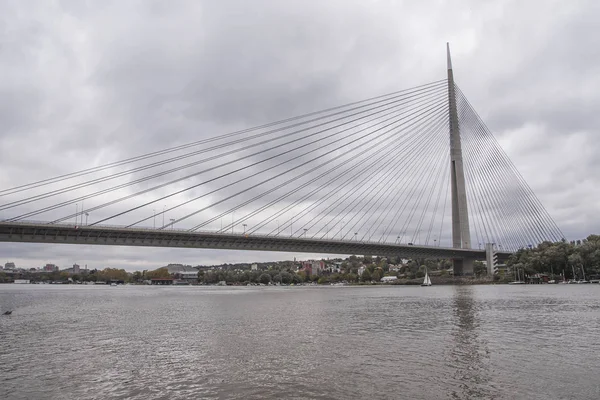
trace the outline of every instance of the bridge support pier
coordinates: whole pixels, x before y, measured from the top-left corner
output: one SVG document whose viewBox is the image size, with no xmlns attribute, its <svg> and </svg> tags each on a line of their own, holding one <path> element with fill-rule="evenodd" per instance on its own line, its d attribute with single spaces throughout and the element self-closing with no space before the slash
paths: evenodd
<svg viewBox="0 0 600 400">
<path fill-rule="evenodd" d="M 494 243 L 486 243 L 485 247 L 486 253 L 486 260 L 487 274 L 492 277 L 495 275 L 497 268 L 498 261 L 498 257 L 494 248 Z"/>
<path fill-rule="evenodd" d="M 474 259 L 466 258 L 461 259 L 454 259 L 453 264 L 454 276 L 473 276 L 474 272 L 473 271 L 473 267 Z"/>
</svg>

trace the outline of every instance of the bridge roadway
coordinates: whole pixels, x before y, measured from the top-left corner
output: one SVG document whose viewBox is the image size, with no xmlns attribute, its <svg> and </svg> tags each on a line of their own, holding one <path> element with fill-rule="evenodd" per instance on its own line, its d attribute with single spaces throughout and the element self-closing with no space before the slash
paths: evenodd
<svg viewBox="0 0 600 400">
<path fill-rule="evenodd" d="M 192 232 L 185 230 L 142 228 L 130 228 L 100 225 L 90 226 L 79 226 L 63 224 L 52 224 L 36 222 L 0 222 L 0 242 L 15 242 L 127 246 L 222 249 L 334 254 L 361 255 L 398 256 L 405 258 L 437 258 L 485 260 L 485 250 L 471 249 L 461 249 L 416 245 L 329 239 L 318 239 L 261 235 L 255 234 L 251 235 L 209 232 Z M 499 261 L 505 259 L 512 253 L 498 252 Z"/>
</svg>

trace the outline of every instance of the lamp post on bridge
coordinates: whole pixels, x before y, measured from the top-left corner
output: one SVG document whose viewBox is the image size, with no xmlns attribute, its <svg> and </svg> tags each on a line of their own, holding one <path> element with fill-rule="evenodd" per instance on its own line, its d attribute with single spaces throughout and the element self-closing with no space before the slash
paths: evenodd
<svg viewBox="0 0 600 400">
<path fill-rule="evenodd" d="M 243 232 L 245 236 L 247 224 L 243 224 L 244 231 Z"/>
<path fill-rule="evenodd" d="M 304 228 L 306 229 L 302 229 L 304 230 L 304 236 L 306 239 L 306 236 L 308 229 Z"/>
<path fill-rule="evenodd" d="M 157 228 L 156 227 L 155 222 L 156 215 L 156 211 L 157 210 L 153 209 L 153 229 Z"/>
<path fill-rule="evenodd" d="M 88 221 L 89 213 L 87 212 L 85 212 L 86 222 L 85 226 L 86 224 L 86 226 L 88 225 Z"/>
<path fill-rule="evenodd" d="M 358 232 L 356 232 L 355 231 L 354 236 L 355 241 L 357 241 L 357 236 Z"/>
<path fill-rule="evenodd" d="M 171 228 L 173 231 L 174 227 L 175 219 L 173 218 L 170 219 L 171 224 Z"/>
<path fill-rule="evenodd" d="M 403 237 L 406 233 L 406 231 L 399 232 L 399 235 L 397 237 L 397 244 L 400 244 L 402 239 L 403 239 Z"/>
<path fill-rule="evenodd" d="M 162 220 L 162 228 L 164 228 L 165 224 L 165 219 L 164 221 L 165 215 L 166 205 L 163 205 Z"/>
</svg>

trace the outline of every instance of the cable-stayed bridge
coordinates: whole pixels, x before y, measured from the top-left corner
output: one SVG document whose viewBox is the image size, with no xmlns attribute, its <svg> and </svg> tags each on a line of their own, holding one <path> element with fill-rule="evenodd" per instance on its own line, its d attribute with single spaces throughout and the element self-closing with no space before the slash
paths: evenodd
<svg viewBox="0 0 600 400">
<path fill-rule="evenodd" d="M 488 259 L 493 252 L 503 259 L 519 248 L 560 240 L 564 236 L 455 82 L 449 52 L 447 79 L 255 127 L 200 140 L 0 190 L 0 241 L 261 250 L 340 254 L 362 254 L 413 257 L 453 258 L 457 275 L 470 275 L 474 259 Z"/>
</svg>

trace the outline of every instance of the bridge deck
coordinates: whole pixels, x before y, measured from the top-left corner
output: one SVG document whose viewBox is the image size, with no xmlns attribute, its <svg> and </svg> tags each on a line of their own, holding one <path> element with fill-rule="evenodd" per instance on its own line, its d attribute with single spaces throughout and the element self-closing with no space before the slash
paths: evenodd
<svg viewBox="0 0 600 400">
<path fill-rule="evenodd" d="M 169 230 L 145 228 L 130 228 L 110 226 L 78 226 L 62 224 L 52 224 L 17 222 L 0 222 L 0 242 L 18 242 L 128 246 L 225 249 L 336 254 L 349 254 L 391 256 L 401 256 L 407 258 L 422 258 L 485 259 L 485 251 L 474 249 L 459 249 L 429 246 L 356 241 L 331 240 L 261 235 L 251 235 L 209 232 L 194 232 L 179 230 Z M 500 258 L 507 258 L 511 253 L 498 253 Z"/>
</svg>

